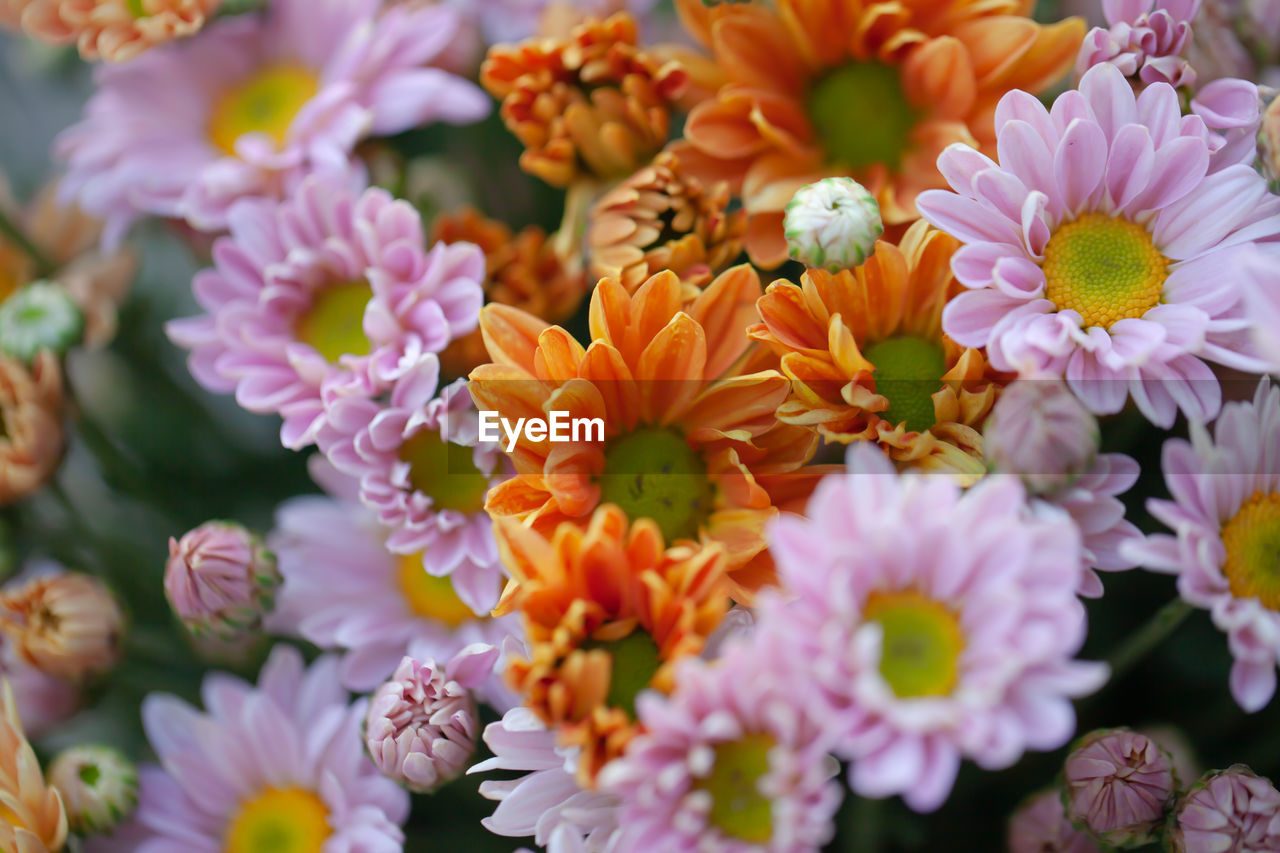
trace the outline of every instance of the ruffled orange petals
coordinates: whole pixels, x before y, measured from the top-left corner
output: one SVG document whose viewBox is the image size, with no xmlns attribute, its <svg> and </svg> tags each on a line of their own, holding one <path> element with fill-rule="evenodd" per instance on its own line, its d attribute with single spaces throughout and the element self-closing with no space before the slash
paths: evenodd
<svg viewBox="0 0 1280 853">
<path fill-rule="evenodd" d="M 772 268 L 787 258 L 781 213 L 797 187 L 833 174 L 851 175 L 877 197 L 886 225 L 907 225 L 919 217 L 914 200 L 923 189 L 945 186 L 936 166 L 937 153 L 950 142 L 971 142 L 993 155 L 995 141 L 990 125 L 995 102 L 1013 87 L 1037 93 L 1069 70 L 1084 33 L 1079 19 L 1044 27 L 1027 17 L 1024 0 L 780 0 L 773 10 L 763 3 L 721 4 L 712 12 L 695 9 L 696 3 L 685 0 L 680 5 L 684 19 L 730 77 L 712 99 L 698 104 L 686 125 L 684 144 L 700 152 L 703 162 L 688 158 L 689 166 L 705 178 L 712 173 L 741 187 L 743 206 L 750 216 L 745 244 L 754 264 Z M 900 104 L 905 113 L 882 125 L 886 137 L 862 144 L 837 107 L 850 99 L 864 98 L 869 113 L 885 103 Z M 871 126 L 883 116 L 849 114 L 847 121 Z"/>
<path fill-rule="evenodd" d="M 34 751 L 26 739 L 16 709 L 16 701 L 8 681 L 0 675 L 0 849 L 17 853 L 43 853 L 61 850 L 67 839 L 68 823 L 62 798 L 56 789 L 46 784 Z"/>
<path fill-rule="evenodd" d="M 0 506 L 9 505 L 41 487 L 55 472 L 61 460 L 64 443 L 63 420 L 63 385 L 58 359 L 51 352 L 43 351 L 28 366 L 6 356 L 0 356 L 0 422 L 5 427 L 0 436 Z"/>
<path fill-rule="evenodd" d="M 895 461 L 907 466 L 950 470 L 965 476 L 978 476 L 981 466 L 981 439 L 978 430 L 990 410 L 1003 379 L 990 370 L 981 351 L 959 347 L 941 332 L 941 313 L 948 297 L 958 289 L 950 270 L 950 259 L 959 243 L 919 221 L 909 229 L 898 246 L 880 240 L 872 257 L 861 267 L 834 275 L 820 270 L 808 270 L 799 286 L 785 280 L 773 283 L 758 303 L 763 322 L 753 327 L 750 334 L 780 355 L 782 372 L 791 380 L 791 394 L 776 416 L 785 423 L 814 430 L 829 439 L 844 442 L 867 440 L 878 442 Z M 923 409 L 931 414 L 925 426 L 908 426 L 921 420 Z M 925 380 L 919 370 L 937 370 Z M 890 411 L 915 414 L 895 418 Z M 936 357 L 938 368 L 927 367 Z"/>
<path fill-rule="evenodd" d="M 597 508 L 586 527 L 563 523 L 547 537 L 512 519 L 500 520 L 496 527 L 500 550 L 512 577 L 495 612 L 521 614 L 530 654 L 511 660 L 505 674 L 510 685 L 559 737 L 562 744 L 582 748 L 578 771 L 580 785 L 591 786 L 600 767 L 620 754 L 638 730 L 632 704 L 639 689 L 670 690 L 675 661 L 698 653 L 729 608 L 722 546 L 667 546 L 656 525 L 647 519 L 631 521 L 614 505 Z"/>
<path fill-rule="evenodd" d="M 102 59 L 111 62 L 122 62 L 133 58 L 149 48 L 197 33 L 222 4 L 221 0 L 102 0 L 22 0 L 20 22 L 24 30 L 33 37 L 50 44 L 77 43 L 82 58 L 91 61 Z"/>
<path fill-rule="evenodd" d="M 664 60 L 638 47 L 636 22 L 624 13 L 603 21 L 593 19 L 575 28 L 567 39 L 533 39 L 517 45 L 497 45 L 491 49 L 481 71 L 481 82 L 491 94 L 502 100 L 501 115 L 508 128 L 526 146 L 520 162 L 523 169 L 555 186 L 565 187 L 581 178 L 617 179 L 635 171 L 655 154 L 668 139 L 671 107 L 688 84 L 688 75 L 679 63 Z"/>
</svg>

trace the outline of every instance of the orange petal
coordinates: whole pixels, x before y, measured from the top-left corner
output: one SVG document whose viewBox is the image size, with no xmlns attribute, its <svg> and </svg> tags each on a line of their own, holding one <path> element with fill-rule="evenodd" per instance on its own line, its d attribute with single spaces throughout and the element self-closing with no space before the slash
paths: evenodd
<svg viewBox="0 0 1280 853">
<path fill-rule="evenodd" d="M 901 77 L 908 100 L 912 105 L 929 110 L 935 115 L 948 118 L 959 118 L 968 114 L 974 105 L 977 89 L 973 67 L 966 48 L 957 38 L 947 36 L 931 40 L 911 50 L 903 66 Z"/>
<path fill-rule="evenodd" d="M 558 383 L 567 381 L 578 376 L 578 367 L 586 350 L 564 328 L 552 327 L 543 331 L 538 338 L 538 347 L 534 355 L 535 375 L 544 380 Z"/>
<path fill-rule="evenodd" d="M 708 349 L 705 376 L 713 379 L 722 375 L 739 360 L 749 343 L 746 333 L 747 328 L 759 318 L 755 305 L 761 294 L 759 276 L 749 264 L 743 264 L 725 271 L 700 292 L 688 309 L 688 314 L 704 329 Z"/>
<path fill-rule="evenodd" d="M 720 63 L 734 79 L 748 85 L 795 97 L 802 93 L 808 72 L 785 28 L 777 17 L 757 6 L 749 6 L 736 15 L 727 15 L 714 23 L 711 28 L 713 50 Z"/>
<path fill-rule="evenodd" d="M 550 325 L 533 315 L 516 308 L 494 303 L 484 307 L 480 316 L 480 326 L 484 342 L 490 358 L 496 363 L 517 366 L 532 374 L 538 335 Z"/>
<path fill-rule="evenodd" d="M 640 382 L 642 417 L 646 422 L 668 425 L 681 418 L 685 409 L 702 388 L 707 352 L 706 338 L 703 329 L 688 315 L 681 312 L 653 338 L 640 357 L 638 378 Z"/>
</svg>

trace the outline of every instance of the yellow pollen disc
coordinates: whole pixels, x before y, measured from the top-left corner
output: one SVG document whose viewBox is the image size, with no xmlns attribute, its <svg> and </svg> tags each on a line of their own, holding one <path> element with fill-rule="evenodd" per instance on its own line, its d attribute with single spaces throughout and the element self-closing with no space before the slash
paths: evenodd
<svg viewBox="0 0 1280 853">
<path fill-rule="evenodd" d="M 1260 492 L 1253 495 L 1222 528 L 1221 535 L 1226 554 L 1222 569 L 1233 595 L 1239 598 L 1258 598 L 1266 608 L 1280 611 L 1280 493 L 1265 494 Z"/>
<path fill-rule="evenodd" d="M 329 362 L 337 362 L 340 356 L 347 354 L 359 356 L 368 355 L 371 350 L 371 345 L 363 329 L 363 318 L 366 307 L 374 294 L 368 282 L 361 280 L 333 285 L 317 292 L 308 311 L 296 320 L 294 331 L 297 339 L 310 345 Z"/>
<path fill-rule="evenodd" d="M 324 843 L 331 835 L 327 808 L 316 794 L 299 788 L 272 788 L 245 802 L 231 821 L 225 838 L 224 853 L 320 853 Z"/>
<path fill-rule="evenodd" d="M 465 623 L 480 618 L 458 596 L 449 577 L 434 577 L 425 570 L 421 553 L 399 557 L 398 580 L 406 604 L 415 615 L 442 623 L 453 629 Z"/>
<path fill-rule="evenodd" d="M 235 157 L 235 144 L 241 136 L 253 132 L 264 133 L 279 146 L 283 145 L 295 117 L 302 108 L 318 92 L 318 79 L 311 70 L 295 65 L 270 66 L 224 92 L 213 107 L 208 128 L 210 138 L 214 146 Z"/>
<path fill-rule="evenodd" d="M 474 448 L 445 441 L 438 432 L 424 428 L 406 440 L 399 450 L 399 459 L 410 465 L 408 478 L 413 488 L 432 498 L 432 506 L 437 510 L 454 510 L 468 515 L 482 511 L 489 486 L 488 480 L 474 463 Z"/>
<path fill-rule="evenodd" d="M 769 753 L 776 741 L 768 734 L 746 734 L 739 740 L 717 744 L 714 765 L 706 778 L 695 780 L 693 788 L 710 793 L 712 804 L 708 817 L 709 823 L 725 834 L 753 844 L 764 844 L 773 836 L 772 801 L 758 790 L 760 781 L 769 771 Z"/>
<path fill-rule="evenodd" d="M 866 620 L 879 623 L 883 631 L 883 639 L 880 672 L 899 698 L 910 698 L 947 695 L 954 687 L 957 680 L 959 658 L 965 644 L 957 615 L 943 604 L 912 591 L 889 593 L 871 593 L 864 610 Z"/>
<path fill-rule="evenodd" d="M 1155 246 L 1147 229 L 1128 220 L 1092 212 L 1060 226 L 1047 244 L 1042 268 L 1047 281 L 1046 297 L 1060 310 L 1075 310 L 1082 316 L 1084 327 L 1109 328 L 1121 319 L 1140 317 L 1160 303 L 1169 261 Z"/>
</svg>

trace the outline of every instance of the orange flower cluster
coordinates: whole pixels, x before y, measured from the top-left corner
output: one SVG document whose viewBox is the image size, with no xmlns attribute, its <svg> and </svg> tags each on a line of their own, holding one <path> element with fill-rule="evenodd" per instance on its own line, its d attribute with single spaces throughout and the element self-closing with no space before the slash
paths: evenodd
<svg viewBox="0 0 1280 853">
<path fill-rule="evenodd" d="M 618 179 L 644 165 L 668 140 L 671 105 L 687 85 L 688 75 L 678 63 L 663 61 L 639 47 L 636 23 L 622 12 L 605 20 L 590 20 L 576 27 L 565 39 L 533 39 L 517 45 L 498 45 L 491 49 L 481 71 L 481 84 L 502 103 L 501 118 L 526 148 L 519 161 L 525 171 L 561 188 L 581 178 Z"/>
<path fill-rule="evenodd" d="M 950 143 L 966 143 L 995 156 L 994 109 L 999 98 L 1013 88 L 1039 93 L 1070 69 L 1084 35 L 1080 18 L 1042 26 L 1028 17 L 1034 0 L 784 0 L 708 6 L 699 0 L 678 0 L 678 8 L 689 32 L 713 54 L 715 62 L 688 63 L 695 90 L 716 93 L 692 109 L 678 150 L 687 166 L 708 180 L 729 179 L 751 217 L 747 245 L 754 263 L 776 267 L 787 255 L 782 223 L 784 207 L 799 187 L 830 175 L 852 176 L 876 197 L 889 227 L 917 219 L 915 198 L 923 189 L 946 186 L 935 165 L 939 153 Z"/>
<path fill-rule="evenodd" d="M 497 524 L 499 543 L 512 578 L 494 614 L 518 612 L 522 615 L 530 654 L 509 662 L 506 679 L 543 721 L 556 730 L 562 744 L 581 748 L 577 769 L 580 784 L 589 788 L 601 766 L 620 755 L 637 730 L 633 700 L 642 689 L 671 690 L 674 665 L 680 658 L 698 654 L 728 609 L 722 548 L 685 544 L 668 547 L 656 523 L 648 519 L 629 520 L 618 507 L 605 505 L 596 510 L 586 528 L 569 523 L 559 525 L 549 539 L 511 518 Z"/>
<path fill-rule="evenodd" d="M 51 44 L 76 43 L 83 59 L 123 62 L 154 46 L 197 33 L 222 4 L 222 0 L 0 0 L 0 23 L 15 27 L 20 26 L 32 37 Z"/>
<path fill-rule="evenodd" d="M 574 313 L 586 292 L 586 279 L 577 262 L 564 262 L 542 229 L 532 225 L 515 234 L 506 224 L 486 218 L 474 209 L 464 208 L 458 212 L 438 216 L 433 225 L 433 239 L 446 244 L 467 242 L 480 246 L 486 257 L 485 297 L 487 302 L 512 306 L 549 322 L 562 322 Z M 441 355 L 442 366 L 447 375 L 462 376 L 488 360 L 481 332 L 477 331 L 454 342 Z"/>
<path fill-rule="evenodd" d="M 918 220 L 897 245 L 881 240 L 865 265 L 835 275 L 819 270 L 807 270 L 799 286 L 785 280 L 773 283 L 758 304 L 762 320 L 749 333 L 781 356 L 781 370 L 791 381 L 791 397 L 777 412 L 783 422 L 814 427 L 827 439 L 845 443 L 857 440 L 876 441 L 894 461 L 915 467 L 950 471 L 974 479 L 983 473 L 981 428 L 1003 382 L 978 350 L 960 347 L 941 332 L 941 312 L 948 298 L 960 289 L 951 272 L 950 259 L 959 245 L 956 240 Z"/>
</svg>

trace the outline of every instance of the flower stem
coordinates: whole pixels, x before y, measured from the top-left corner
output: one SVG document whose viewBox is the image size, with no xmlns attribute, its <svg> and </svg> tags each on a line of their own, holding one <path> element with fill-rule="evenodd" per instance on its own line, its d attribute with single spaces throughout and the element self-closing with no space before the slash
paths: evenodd
<svg viewBox="0 0 1280 853">
<path fill-rule="evenodd" d="M 49 257 L 36 245 L 16 223 L 12 221 L 6 212 L 0 207 L 0 236 L 4 237 L 30 258 L 35 265 L 38 277 L 43 278 L 53 273 L 56 268 Z"/>
<path fill-rule="evenodd" d="M 1191 605 L 1178 597 L 1165 605 L 1144 624 L 1131 634 L 1108 659 L 1113 681 L 1122 676 L 1172 634 L 1194 609 Z"/>
</svg>

